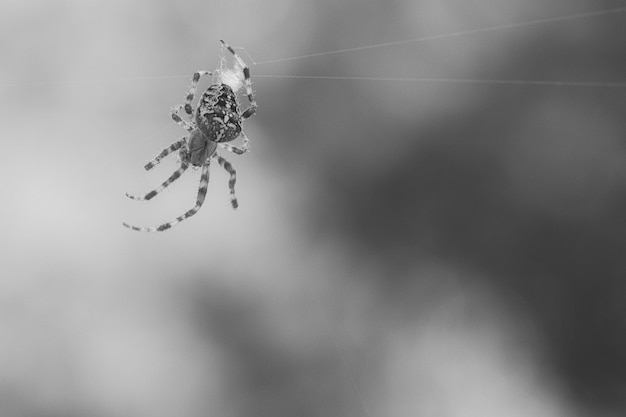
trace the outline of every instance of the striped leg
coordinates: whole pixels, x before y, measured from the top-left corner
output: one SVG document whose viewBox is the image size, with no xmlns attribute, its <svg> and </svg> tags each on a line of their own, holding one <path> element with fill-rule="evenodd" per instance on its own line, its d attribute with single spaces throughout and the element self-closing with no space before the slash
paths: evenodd
<svg viewBox="0 0 626 417">
<path fill-rule="evenodd" d="M 236 172 L 231 163 L 216 153 L 212 156 L 217 159 L 220 166 L 226 170 L 230 175 L 229 184 L 231 205 L 235 210 L 238 206 L 238 202 L 235 194 Z"/>
<path fill-rule="evenodd" d="M 151 169 L 155 166 L 160 163 L 161 160 L 171 153 L 179 149 L 186 144 L 187 137 L 185 136 L 172 144 L 166 148 L 152 160 L 147 164 L 143 167 L 147 170 Z"/>
<path fill-rule="evenodd" d="M 249 149 L 249 139 L 245 133 L 246 132 L 241 131 L 240 135 L 242 136 L 243 140 L 242 148 L 246 153 Z"/>
<path fill-rule="evenodd" d="M 222 40 L 220 41 L 223 45 L 233 56 L 237 64 L 242 70 L 244 74 L 244 79 L 246 91 L 247 96 L 250 103 L 250 107 L 243 112 L 242 117 L 244 119 L 246 119 L 253 115 L 256 111 L 257 105 L 253 92 L 252 88 L 252 84 L 250 76 L 250 69 L 239 55 L 235 51 L 232 47 Z"/>
<path fill-rule="evenodd" d="M 224 143 L 220 143 L 219 146 L 237 155 L 241 155 L 244 154 L 249 151 L 248 150 L 247 148 L 240 148 Z"/>
<path fill-rule="evenodd" d="M 192 82 L 187 94 L 185 101 L 184 108 L 187 115 L 191 118 L 193 114 L 193 109 L 192 102 L 194 98 L 197 88 L 198 83 L 201 77 L 205 75 L 212 75 L 211 71 L 198 71 L 194 73 L 192 78 Z"/>
<path fill-rule="evenodd" d="M 205 199 L 208 187 L 209 177 L 209 162 L 208 164 L 203 165 L 199 189 L 195 206 L 182 215 L 174 219 L 159 226 L 147 227 L 141 227 L 133 226 L 123 223 L 127 227 L 133 230 L 147 232 L 152 232 L 163 231 L 169 229 L 178 223 L 194 215 L 201 207 Z"/>
<path fill-rule="evenodd" d="M 242 130 L 241 135 L 242 137 L 243 135 L 243 145 L 239 148 L 228 143 L 219 142 L 219 146 L 236 155 L 242 155 L 247 152 L 250 152 L 250 140 Z"/>
<path fill-rule="evenodd" d="M 237 155 L 241 155 L 247 153 L 245 152 L 249 152 L 249 139 L 243 131 L 242 130 L 240 134 L 243 138 L 243 143 L 241 148 L 237 147 L 234 146 L 227 143 L 219 143 L 219 146 Z"/>
<path fill-rule="evenodd" d="M 184 120 L 180 117 L 178 113 L 183 109 L 184 105 L 181 104 L 172 109 L 171 116 L 174 121 L 179 125 L 188 131 L 191 132 L 193 131 L 193 126 L 188 122 Z"/>
<path fill-rule="evenodd" d="M 189 167 L 189 163 L 186 157 L 182 158 L 181 166 L 165 181 L 161 185 L 155 189 L 149 192 L 143 196 L 138 196 L 127 193 L 126 192 L 126 196 L 134 200 L 149 200 L 151 199 L 161 192 L 172 183 L 178 179 Z"/>
</svg>

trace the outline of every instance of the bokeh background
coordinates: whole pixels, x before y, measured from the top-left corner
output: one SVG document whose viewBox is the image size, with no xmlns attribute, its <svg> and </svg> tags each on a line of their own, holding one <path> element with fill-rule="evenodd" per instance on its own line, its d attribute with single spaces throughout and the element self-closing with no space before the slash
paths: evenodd
<svg viewBox="0 0 626 417">
<path fill-rule="evenodd" d="M 626 88 L 545 85 L 294 78 L 284 76 L 396 77 L 625 83 L 626 12 L 291 60 L 284 58 L 623 7 L 624 1 L 574 0 L 353 0 L 308 2 L 295 0 L 147 1 L 3 0 L 0 6 L 0 199 L 0 415 L 37 417 L 356 416 L 368 417 L 499 416 L 626 416 L 626 121 Z M 238 171 L 239 210 L 230 210 L 226 173 L 213 167 L 207 202 L 197 215 L 165 233 L 141 234 L 122 228 L 121 221 L 152 226 L 177 216 L 194 205 L 199 172 L 191 172 L 151 202 L 135 202 L 123 196 L 153 189 L 177 167 L 174 156 L 147 174 L 142 166 L 184 132 L 169 119 L 169 109 L 182 101 L 193 71 L 219 66 L 219 38 L 238 47 L 250 66 L 260 109 L 245 125 L 254 151 L 241 157 L 227 155 Z"/>
</svg>

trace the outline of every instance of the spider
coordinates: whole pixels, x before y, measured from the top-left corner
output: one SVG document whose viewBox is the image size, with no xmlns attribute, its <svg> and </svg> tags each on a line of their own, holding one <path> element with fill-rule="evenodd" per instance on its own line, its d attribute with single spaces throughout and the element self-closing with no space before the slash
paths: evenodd
<svg viewBox="0 0 626 417">
<path fill-rule="evenodd" d="M 242 122 L 255 114 L 257 105 L 253 92 L 249 68 L 230 45 L 221 40 L 222 48 L 228 50 L 234 57 L 233 69 L 225 68 L 225 60 L 223 56 L 220 68 L 214 71 L 198 71 L 193 74 L 191 85 L 185 99 L 185 103 L 177 106 L 172 110 L 171 117 L 179 125 L 188 131 L 188 135 L 181 138 L 173 143 L 145 165 L 145 170 L 150 170 L 169 154 L 178 150 L 180 166 L 170 177 L 159 186 L 143 196 L 138 196 L 125 193 L 130 198 L 136 200 L 150 200 L 179 178 L 190 166 L 202 169 L 200 183 L 195 206 L 180 216 L 159 226 L 141 227 L 123 223 L 125 227 L 138 231 L 153 232 L 166 230 L 197 213 L 205 200 L 209 181 L 209 169 L 212 158 L 230 174 L 229 184 L 231 204 L 234 210 L 239 206 L 235 194 L 236 172 L 231 163 L 217 153 L 218 146 L 239 156 L 248 151 L 249 140 L 242 129 Z M 202 95 L 194 111 L 192 104 L 199 80 L 203 75 L 212 75 L 214 82 Z M 244 111 L 240 111 L 237 93 L 244 87 L 250 106 Z M 243 138 L 243 146 L 239 148 L 228 144 L 240 136 Z M 184 109 L 189 121 L 183 120 L 178 113 Z"/>
</svg>

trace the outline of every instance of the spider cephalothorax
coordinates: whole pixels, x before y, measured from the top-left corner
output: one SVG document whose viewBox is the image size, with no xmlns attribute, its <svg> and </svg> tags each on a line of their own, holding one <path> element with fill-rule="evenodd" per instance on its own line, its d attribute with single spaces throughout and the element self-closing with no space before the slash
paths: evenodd
<svg viewBox="0 0 626 417">
<path fill-rule="evenodd" d="M 185 104 L 177 106 L 171 113 L 173 120 L 189 132 L 189 134 L 170 145 L 145 166 L 145 170 L 150 170 L 169 154 L 179 150 L 180 166 L 168 179 L 155 189 L 142 196 L 126 194 L 129 198 L 137 200 L 150 200 L 182 175 L 190 166 L 202 168 L 201 178 L 196 205 L 181 216 L 156 227 L 140 227 L 122 223 L 132 230 L 153 232 L 166 230 L 196 213 L 203 204 L 208 188 L 210 163 L 212 158 L 230 174 L 229 187 L 232 207 L 237 209 L 238 203 L 235 194 L 236 171 L 229 162 L 217 153 L 218 146 L 238 155 L 248 152 L 248 139 L 242 129 L 242 122 L 256 112 L 256 102 L 253 94 L 249 68 L 229 45 L 221 41 L 224 49 L 228 50 L 234 58 L 234 65 L 232 69 L 226 68 L 224 57 L 219 69 L 214 72 L 200 71 L 194 73 Z M 192 104 L 199 80 L 204 75 L 214 75 L 214 82 L 202 95 L 195 109 Z M 241 114 L 237 94 L 243 87 L 250 103 L 248 108 Z M 243 139 L 243 146 L 239 148 L 226 143 L 237 139 L 240 135 Z M 178 114 L 183 108 L 190 121 L 185 121 Z"/>
</svg>

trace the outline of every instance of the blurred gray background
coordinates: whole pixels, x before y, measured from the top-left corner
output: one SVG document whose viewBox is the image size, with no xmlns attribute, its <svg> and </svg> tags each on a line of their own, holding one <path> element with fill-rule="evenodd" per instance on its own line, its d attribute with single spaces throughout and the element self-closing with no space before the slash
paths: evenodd
<svg viewBox="0 0 626 417">
<path fill-rule="evenodd" d="M 626 412 L 626 167 L 625 120 L 626 88 L 266 77 L 283 76 L 403 77 L 610 83 L 626 81 L 626 13 L 619 13 L 292 60 L 282 58 L 471 30 L 626 6 L 623 1 L 575 0 L 477 0 L 317 1 L 280 0 L 154 1 L 3 0 L 0 6 L 0 185 L 0 415 L 38 417 L 354 416 L 367 417 L 623 416 Z M 170 120 L 169 109 L 182 102 L 193 71 L 219 66 L 219 38 L 239 48 L 250 66 L 260 109 L 244 126 L 254 150 L 243 156 L 226 155 L 238 170 L 239 210 L 230 210 L 226 173 L 213 167 L 207 202 L 197 215 L 164 233 L 142 234 L 126 230 L 120 222 L 154 226 L 181 214 L 195 203 L 199 174 L 193 171 L 149 203 L 126 199 L 123 192 L 142 193 L 162 182 L 177 166 L 173 156 L 147 174 L 142 165 L 185 132 Z"/>
</svg>

